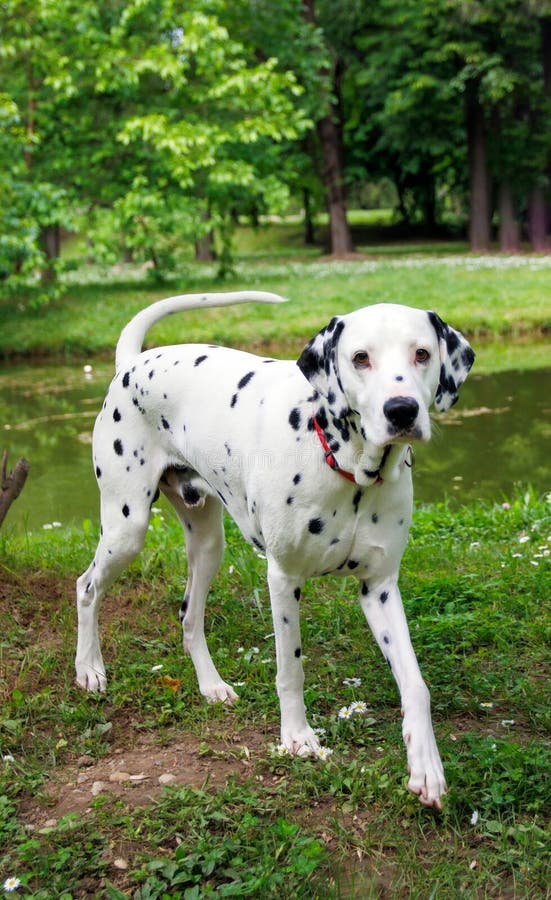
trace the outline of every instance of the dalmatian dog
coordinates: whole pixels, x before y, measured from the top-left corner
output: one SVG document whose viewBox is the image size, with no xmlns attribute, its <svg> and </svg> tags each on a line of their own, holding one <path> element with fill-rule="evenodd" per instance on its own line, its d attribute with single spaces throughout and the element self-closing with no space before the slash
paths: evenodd
<svg viewBox="0 0 551 900">
<path fill-rule="evenodd" d="M 302 755 L 320 752 L 319 739 L 306 718 L 299 612 L 302 584 L 309 578 L 326 574 L 353 575 L 359 579 L 359 601 L 369 625 L 398 685 L 409 771 L 409 788 L 427 806 L 440 807 L 446 784 L 431 722 L 430 699 L 411 643 L 397 582 L 412 513 L 411 443 L 431 438 L 430 405 L 443 412 L 457 400 L 458 390 L 472 366 L 475 355 L 464 337 L 433 313 L 394 304 L 373 305 L 333 319 L 307 345 L 297 362 L 264 358 L 221 346 L 186 344 L 141 351 L 146 332 L 158 319 L 182 311 L 251 301 L 277 303 L 283 298 L 260 292 L 176 296 L 156 303 L 137 314 L 121 332 L 116 353 L 116 372 L 94 430 L 93 449 L 95 472 L 101 495 L 101 535 L 92 565 L 77 581 L 78 637 L 76 665 L 77 683 L 91 691 L 104 691 L 106 679 L 98 635 L 98 604 L 113 581 L 142 548 L 153 504 L 160 488 L 172 503 L 184 529 L 189 573 L 180 615 L 184 647 L 193 661 L 201 693 L 210 701 L 233 702 L 237 694 L 220 676 L 209 653 L 204 632 L 205 600 L 224 553 L 223 513 L 226 508 L 250 543 L 265 552 L 275 638 L 282 743 L 289 752 Z"/>
</svg>

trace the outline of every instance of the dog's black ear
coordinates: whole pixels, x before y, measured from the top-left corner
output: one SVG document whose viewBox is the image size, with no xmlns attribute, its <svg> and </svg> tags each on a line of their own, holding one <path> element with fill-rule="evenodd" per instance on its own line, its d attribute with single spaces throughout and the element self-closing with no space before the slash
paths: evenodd
<svg viewBox="0 0 551 900">
<path fill-rule="evenodd" d="M 439 342 L 441 368 L 440 369 L 440 379 L 435 398 L 435 406 L 438 411 L 446 411 L 457 401 L 459 389 L 465 380 L 474 362 L 475 355 L 470 345 L 463 335 L 442 321 L 438 315 L 429 311 L 428 316 L 436 332 Z"/>
<path fill-rule="evenodd" d="M 332 410 L 336 416 L 340 418 L 348 412 L 348 405 L 339 374 L 338 363 L 338 343 L 345 325 L 341 317 L 334 317 L 306 346 L 297 361 L 298 367 L 319 394 L 327 399 Z"/>
</svg>

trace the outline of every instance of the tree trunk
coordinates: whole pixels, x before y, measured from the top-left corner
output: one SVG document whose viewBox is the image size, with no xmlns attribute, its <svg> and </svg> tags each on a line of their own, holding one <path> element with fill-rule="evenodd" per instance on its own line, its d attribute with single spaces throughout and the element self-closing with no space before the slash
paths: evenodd
<svg viewBox="0 0 551 900">
<path fill-rule="evenodd" d="M 14 469 L 7 475 L 7 464 L 8 454 L 5 449 L 2 456 L 0 502 L 0 527 L 11 505 L 21 492 L 25 483 L 29 469 L 29 464 L 27 460 L 23 458 L 19 459 Z"/>
<path fill-rule="evenodd" d="M 327 192 L 327 205 L 329 216 L 330 252 L 337 256 L 344 256 L 353 251 L 353 243 L 347 217 L 342 155 L 342 119 L 340 107 L 340 79 L 343 72 L 338 60 L 333 70 L 333 96 L 337 98 L 336 103 L 325 99 L 323 103 L 325 114 L 317 121 L 317 130 L 321 145 L 323 164 L 322 179 Z M 307 21 L 316 24 L 314 0 L 304 0 L 304 14 Z"/>
<path fill-rule="evenodd" d="M 470 196 L 469 237 L 471 252 L 487 252 L 490 248 L 491 239 L 490 220 L 490 181 L 487 164 L 486 141 L 486 133 L 483 109 L 478 96 L 478 82 L 471 82 L 467 84 L 466 97 L 466 128 L 468 148 Z"/>
<path fill-rule="evenodd" d="M 431 171 L 426 175 L 423 187 L 423 214 L 426 233 L 430 236 L 435 234 L 437 229 L 436 210 L 436 179 Z"/>
<path fill-rule="evenodd" d="M 195 242 L 195 260 L 201 262 L 211 262 L 215 261 L 216 257 L 214 246 L 214 233 L 212 229 L 209 232 Z"/>
<path fill-rule="evenodd" d="M 502 183 L 499 188 L 499 243 L 500 251 L 504 253 L 518 253 L 520 250 L 520 232 L 518 222 L 516 218 L 511 187 L 509 183 Z"/>
<path fill-rule="evenodd" d="M 547 234 L 548 218 L 548 207 L 542 187 L 537 184 L 532 190 L 528 203 L 528 234 L 532 247 L 535 252 L 549 252 L 551 245 Z"/>
<path fill-rule="evenodd" d="M 60 228 L 59 224 L 54 224 L 46 226 L 42 229 L 40 237 L 41 246 L 46 259 L 46 263 L 41 273 L 41 279 L 42 283 L 49 283 L 55 279 L 55 268 L 52 262 L 60 257 L 61 241 Z"/>
<path fill-rule="evenodd" d="M 199 262 L 213 262 L 216 258 L 214 243 L 214 233 L 211 227 L 206 233 L 195 242 L 195 259 Z M 205 209 L 201 215 L 202 220 L 206 222 L 210 222 L 211 216 L 210 209 Z"/>
<path fill-rule="evenodd" d="M 307 188 L 303 188 L 303 195 L 304 221 L 304 242 L 306 246 L 315 245 L 315 233 L 311 205 L 310 192 Z"/>
<path fill-rule="evenodd" d="M 323 180 L 327 193 L 327 204 L 329 216 L 330 244 L 330 252 L 336 256 L 343 256 L 353 251 L 352 239 L 347 219 L 344 183 L 340 152 L 340 138 L 339 129 L 332 116 L 328 115 L 318 122 L 318 132 L 321 142 L 323 158 Z"/>
</svg>

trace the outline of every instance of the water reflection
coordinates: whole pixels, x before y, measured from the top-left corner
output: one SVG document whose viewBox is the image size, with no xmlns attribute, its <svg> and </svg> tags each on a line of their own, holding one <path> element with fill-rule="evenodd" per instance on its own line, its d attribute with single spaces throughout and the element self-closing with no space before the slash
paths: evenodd
<svg viewBox="0 0 551 900">
<path fill-rule="evenodd" d="M 551 491 L 551 370 L 520 373 L 510 372 L 484 377 L 472 375 L 463 388 L 458 405 L 442 416 L 435 414 L 434 438 L 430 444 L 416 448 L 415 493 L 418 502 L 448 499 L 464 502 L 480 497 L 498 500 L 511 494 L 516 483 L 531 484 L 539 491 Z M 90 440 L 94 419 L 100 408 L 113 371 L 111 363 L 99 363 L 89 373 L 81 366 L 10 367 L 0 371 L 0 449 L 7 448 L 12 466 L 20 456 L 27 456 L 32 466 L 25 489 L 8 514 L 5 525 L 35 529 L 52 522 L 77 522 L 98 516 L 98 494 L 92 470 Z"/>
</svg>

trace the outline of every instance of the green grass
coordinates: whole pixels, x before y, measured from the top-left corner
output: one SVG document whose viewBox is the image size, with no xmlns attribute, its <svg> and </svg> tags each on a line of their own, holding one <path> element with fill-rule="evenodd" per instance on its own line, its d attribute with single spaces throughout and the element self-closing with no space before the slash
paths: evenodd
<svg viewBox="0 0 551 900">
<path fill-rule="evenodd" d="M 301 249 L 293 258 L 288 228 L 279 245 L 276 225 L 260 233 L 269 245 L 269 254 L 254 257 L 258 247 L 248 237 L 232 278 L 220 284 L 213 267 L 188 263 L 180 278 L 173 277 L 164 287 L 152 287 L 143 274 L 129 268 L 117 274 L 82 268 L 73 274 L 65 296 L 49 305 L 33 308 L 32 297 L 0 301 L 0 356 L 28 355 L 88 357 L 95 354 L 111 354 L 122 327 L 134 313 L 154 300 L 172 294 L 191 291 L 246 289 L 269 289 L 290 299 L 285 308 L 255 305 L 189 313 L 163 321 L 148 335 L 148 344 L 211 341 L 294 357 L 307 340 L 337 312 L 344 313 L 365 305 L 380 302 L 396 302 L 434 310 L 473 340 L 479 353 L 478 372 L 548 365 L 548 347 L 543 339 L 551 327 L 551 301 L 548 288 L 551 261 L 546 257 L 474 257 L 453 252 L 449 244 L 444 256 L 439 245 L 405 245 L 385 247 L 373 257 L 344 261 L 321 260 Z"/>
<path fill-rule="evenodd" d="M 3 678 L 1 754 L 14 757 L 2 764 L 0 805 L 1 877 L 19 877 L 23 893 L 41 898 L 130 897 L 141 898 L 231 896 L 278 897 L 546 897 L 550 881 L 548 820 L 551 789 L 549 757 L 549 617 L 551 526 L 550 503 L 527 491 L 504 505 L 477 504 L 453 512 L 444 505 L 418 508 L 402 568 L 402 589 L 414 643 L 432 696 L 433 718 L 450 788 L 441 815 L 423 809 L 407 791 L 396 688 L 362 618 L 353 579 L 320 579 L 305 586 L 302 615 L 307 704 L 313 724 L 326 730 L 323 741 L 335 751 L 327 762 L 281 758 L 269 750 L 278 740 L 278 713 L 274 681 L 273 642 L 263 560 L 245 544 L 229 522 L 226 556 L 210 598 L 207 637 L 217 666 L 230 682 L 244 682 L 235 708 L 207 707 L 198 695 L 191 664 L 181 651 L 177 614 L 185 571 L 179 526 L 164 508 L 154 515 L 145 550 L 105 600 L 102 633 L 110 682 L 106 697 L 87 696 L 73 686 L 74 621 L 72 580 L 89 562 L 97 537 L 96 524 L 19 537 L 5 533 L 0 539 L 1 665 Z M 77 758 L 85 753 L 97 761 L 112 759 L 116 749 L 146 743 L 151 755 L 180 741 L 197 742 L 198 751 L 185 754 L 186 764 L 203 759 L 210 775 L 203 784 L 170 786 L 137 806 L 130 788 L 118 795 L 102 794 L 76 815 L 64 814 L 50 823 L 52 779 L 75 780 Z M 366 700 L 368 715 L 340 721 L 337 709 L 353 700 Z M 174 690 L 152 668 L 160 665 L 177 686 Z M 361 677 L 362 686 L 343 685 L 344 678 Z M 118 871 L 113 862 L 122 855 L 129 867 Z"/>
</svg>

